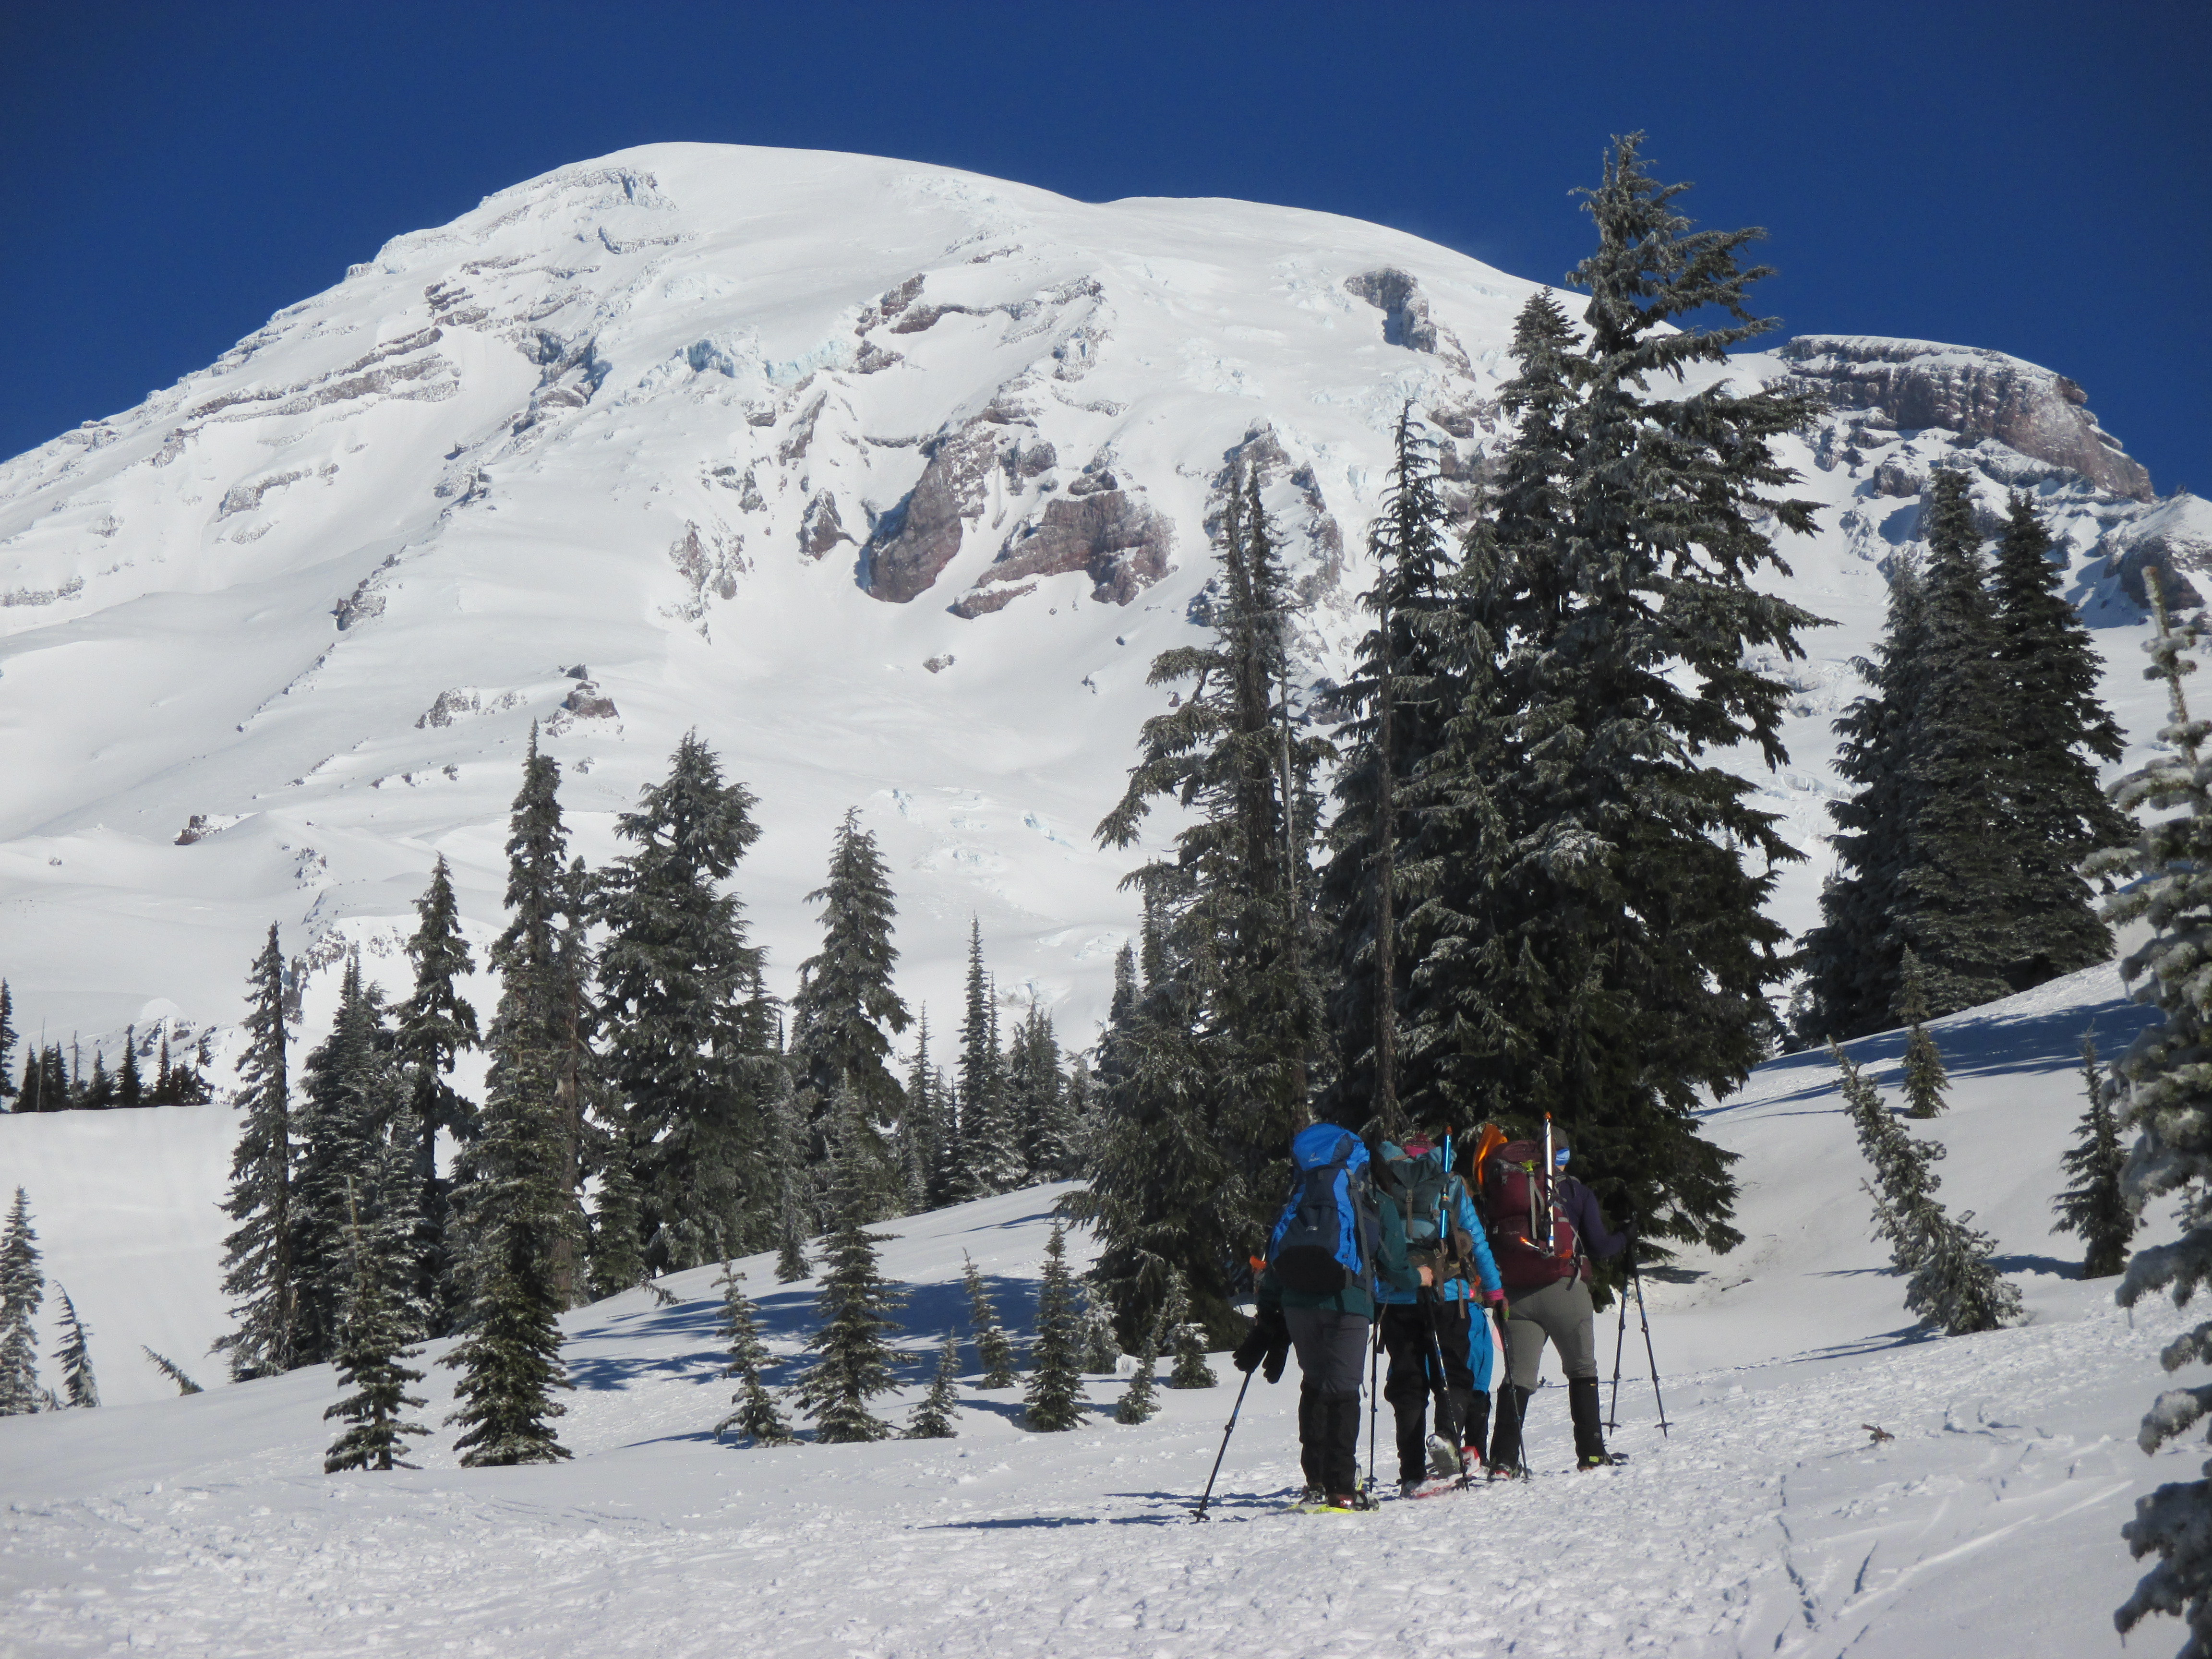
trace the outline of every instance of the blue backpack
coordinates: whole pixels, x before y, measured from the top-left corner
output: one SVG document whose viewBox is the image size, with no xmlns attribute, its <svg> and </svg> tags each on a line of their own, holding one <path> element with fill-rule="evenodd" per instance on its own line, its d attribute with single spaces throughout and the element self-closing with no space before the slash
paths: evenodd
<svg viewBox="0 0 2212 1659">
<path fill-rule="evenodd" d="M 1300 1132 L 1291 1142 L 1291 1156 L 1300 1174 L 1271 1237 L 1267 1260 L 1283 1289 L 1302 1293 L 1328 1295 L 1357 1283 L 1371 1291 L 1379 1228 L 1370 1194 L 1368 1151 L 1358 1137 L 1335 1125 L 1316 1124 Z"/>
</svg>

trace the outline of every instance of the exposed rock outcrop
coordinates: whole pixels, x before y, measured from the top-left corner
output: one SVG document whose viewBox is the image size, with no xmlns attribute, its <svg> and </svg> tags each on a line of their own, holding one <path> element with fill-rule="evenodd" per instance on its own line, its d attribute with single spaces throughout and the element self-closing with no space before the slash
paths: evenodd
<svg viewBox="0 0 2212 1659">
<path fill-rule="evenodd" d="M 840 543 L 852 544 L 853 538 L 844 531 L 835 495 L 826 489 L 817 492 L 808 503 L 802 518 L 799 538 L 800 550 L 809 559 L 818 560 Z"/>
<path fill-rule="evenodd" d="M 1420 293 L 1417 280 L 1404 270 L 1386 267 L 1356 275 L 1345 280 L 1346 289 L 1384 312 L 1385 343 L 1436 356 L 1462 375 L 1471 374 L 1469 361 L 1452 331 L 1432 320 L 1425 296 Z"/>
<path fill-rule="evenodd" d="M 2146 502 L 2154 499 L 2149 473 L 2099 426 L 2078 384 L 2054 372 L 1993 350 L 1881 337 L 1814 335 L 1795 337 L 1780 347 L 1777 354 L 1792 365 L 1792 378 L 1833 410 L 1872 410 L 1901 429 L 1942 428 L 1973 439 L 1993 438 L 2022 454 L 2075 471 L 2100 488 Z"/>
<path fill-rule="evenodd" d="M 1033 578 L 1079 572 L 1091 578 L 1094 600 L 1125 605 L 1169 572 L 1173 544 L 1172 523 L 1136 492 L 1120 487 L 1111 473 L 1102 470 L 1077 479 L 1066 495 L 1047 501 L 1039 516 L 1017 531 L 977 586 L 951 607 L 955 614 L 970 618 L 998 610 L 1034 586 Z"/>
<path fill-rule="evenodd" d="M 907 603 L 927 589 L 959 550 L 966 520 L 979 517 L 988 498 L 987 481 L 1008 441 L 1006 427 L 988 415 L 928 440 L 924 447 L 927 459 L 921 476 L 903 501 L 880 519 L 866 550 L 864 583 L 872 596 L 890 603 Z"/>
</svg>

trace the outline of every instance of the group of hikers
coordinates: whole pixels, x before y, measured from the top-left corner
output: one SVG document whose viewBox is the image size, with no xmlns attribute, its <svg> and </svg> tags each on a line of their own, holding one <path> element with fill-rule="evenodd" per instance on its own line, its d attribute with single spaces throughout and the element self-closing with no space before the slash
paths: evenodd
<svg viewBox="0 0 2212 1659">
<path fill-rule="evenodd" d="M 1547 1341 L 1555 1348 L 1566 1381 L 1577 1469 L 1609 1465 L 1600 1406 L 1590 1260 L 1620 1255 L 1633 1236 L 1609 1231 L 1593 1193 L 1567 1172 L 1571 1149 L 1547 1128 L 1543 1139 L 1513 1140 L 1487 1127 L 1459 1169 L 1450 1132 L 1369 1146 L 1348 1129 L 1323 1122 L 1294 1137 L 1295 1186 L 1255 1271 L 1255 1324 L 1233 1354 L 1238 1369 L 1277 1381 L 1293 1348 L 1301 1370 L 1298 1425 L 1306 1506 L 1352 1510 L 1375 1507 L 1357 1474 L 1363 1371 L 1373 1350 L 1389 1359 L 1382 1394 L 1393 1410 L 1401 1495 L 1411 1497 L 1526 1474 L 1522 1434 Z M 1504 1348 L 1504 1376 L 1492 1411 L 1493 1323 Z"/>
</svg>

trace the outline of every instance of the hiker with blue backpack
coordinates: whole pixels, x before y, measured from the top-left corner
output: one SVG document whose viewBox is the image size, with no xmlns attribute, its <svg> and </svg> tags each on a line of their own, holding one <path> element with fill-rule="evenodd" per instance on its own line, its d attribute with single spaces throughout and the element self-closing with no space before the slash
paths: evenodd
<svg viewBox="0 0 2212 1659">
<path fill-rule="evenodd" d="M 1504 1329 L 1509 1376 L 1500 1394 L 1490 1459 L 1492 1478 L 1509 1478 L 1523 1468 L 1522 1442 L 1528 1401 L 1536 1388 L 1543 1349 L 1547 1340 L 1556 1348 L 1566 1382 L 1578 1470 L 1597 1468 L 1613 1462 L 1604 1444 L 1599 1390 L 1590 1260 L 1616 1256 L 1631 1245 L 1633 1230 L 1615 1235 L 1607 1228 L 1594 1193 L 1566 1172 L 1571 1153 L 1564 1141 L 1555 1141 L 1547 1115 L 1543 1139 L 1505 1140 L 1501 1131 L 1487 1129 L 1475 1155 L 1476 1178 L 1492 1248 L 1511 1306 Z"/>
<path fill-rule="evenodd" d="M 1379 1146 L 1376 1181 L 1384 1213 L 1395 1212 L 1404 1230 L 1409 1261 L 1430 1269 L 1429 1282 L 1410 1290 L 1377 1285 L 1381 1340 L 1389 1361 L 1382 1395 L 1394 1409 L 1401 1493 L 1409 1498 L 1464 1483 L 1480 1473 L 1489 1425 L 1492 1352 L 1488 1312 L 1504 1302 L 1501 1277 L 1468 1186 L 1452 1169 L 1449 1131 L 1436 1143 L 1421 1135 Z M 1426 1433 L 1432 1398 L 1436 1438 L 1432 1449 Z"/>
<path fill-rule="evenodd" d="M 1378 1287 L 1407 1295 L 1435 1281 L 1434 1269 L 1408 1262 L 1403 1220 L 1395 1206 L 1375 1203 L 1369 1151 L 1358 1136 L 1334 1124 L 1316 1124 L 1298 1132 L 1290 1148 L 1296 1170 L 1292 1191 L 1270 1238 L 1268 1256 L 1255 1285 L 1256 1322 L 1232 1357 L 1246 1373 L 1264 1364 L 1269 1382 L 1279 1377 L 1288 1350 L 1295 1347 L 1300 1369 L 1299 1436 L 1306 1508 L 1347 1511 L 1376 1507 L 1360 1488 L 1357 1463 L 1362 1368 L 1367 1352 Z"/>
</svg>

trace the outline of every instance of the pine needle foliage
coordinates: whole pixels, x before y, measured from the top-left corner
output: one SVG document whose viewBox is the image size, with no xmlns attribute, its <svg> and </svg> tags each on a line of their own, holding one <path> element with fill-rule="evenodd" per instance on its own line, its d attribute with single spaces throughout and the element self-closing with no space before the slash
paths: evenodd
<svg viewBox="0 0 2212 1659">
<path fill-rule="evenodd" d="M 981 1374 L 978 1388 L 992 1389 L 1013 1387 L 1018 1382 L 1014 1343 L 1001 1322 L 976 1264 L 963 1252 L 963 1280 L 970 1302 L 971 1331 Z"/>
<path fill-rule="evenodd" d="M 617 1128 L 610 1134 L 602 1155 L 599 1188 L 593 1208 L 590 1268 L 593 1294 L 604 1297 L 638 1285 L 648 1278 L 640 1237 L 641 1208 L 635 1172 L 634 1155 L 626 1134 Z"/>
<path fill-rule="evenodd" d="M 743 1288 L 743 1276 L 726 1261 L 716 1285 L 724 1296 L 719 1330 L 728 1360 L 720 1375 L 739 1382 L 732 1401 L 739 1408 L 721 1420 L 714 1429 L 718 1441 L 732 1430 L 755 1447 L 791 1444 L 794 1437 L 761 1375 L 771 1358 L 758 1330 L 757 1310 Z"/>
<path fill-rule="evenodd" d="M 1033 1346 L 1031 1372 L 1025 1395 L 1024 1425 L 1035 1431 L 1063 1431 L 1081 1425 L 1083 1390 L 1078 1321 L 1073 1284 L 1066 1262 L 1063 1227 L 1056 1222 L 1048 1240 L 1036 1311 L 1036 1333 Z"/>
<path fill-rule="evenodd" d="M 2060 1218 L 2051 1231 L 2073 1232 L 2082 1239 L 2086 1251 L 2082 1277 L 2090 1279 L 2122 1273 L 2139 1219 L 2128 1200 L 2124 1180 L 2126 1152 L 2121 1143 L 2114 1107 L 2118 1089 L 2100 1070 L 2094 1039 L 2085 1032 L 2081 1048 L 2087 1109 L 2075 1132 L 2075 1146 L 2062 1155 L 2062 1166 L 2073 1183 L 2057 1197 L 2053 1207 Z"/>
<path fill-rule="evenodd" d="M 1116 1407 L 1115 1420 L 1122 1425 L 1135 1425 L 1146 1422 L 1158 1412 L 1157 1371 L 1158 1355 L 1158 1328 L 1148 1328 L 1140 1343 L 1129 1382 Z"/>
<path fill-rule="evenodd" d="M 97 1408 L 100 1403 L 97 1382 L 88 1346 L 90 1328 L 82 1322 L 65 1289 L 58 1283 L 54 1288 L 61 1307 L 61 1344 L 55 1357 L 62 1370 L 66 1405 L 72 1407 Z"/>
<path fill-rule="evenodd" d="M 419 926 L 404 947 L 414 970 L 412 988 L 397 1008 L 392 1056 L 403 1076 L 416 1129 L 413 1173 L 422 1212 L 416 1248 L 417 1279 L 414 1294 L 426 1310 L 431 1334 L 449 1333 L 462 1298 L 446 1238 L 451 1212 L 449 1182 L 438 1170 L 436 1147 L 441 1133 L 457 1141 L 472 1138 L 477 1129 L 475 1106 L 454 1087 L 451 1079 L 459 1055 L 482 1044 L 476 1010 L 459 989 L 459 981 L 474 972 L 475 961 L 463 933 L 448 865 L 441 854 L 434 863 L 429 886 L 416 902 Z"/>
<path fill-rule="evenodd" d="M 180 1397 L 204 1393 L 204 1389 L 172 1360 L 142 1344 L 142 1352 L 167 1377 L 177 1386 Z"/>
<path fill-rule="evenodd" d="M 228 1353 L 234 1381 L 278 1374 L 295 1365 L 298 1304 L 293 1256 L 295 1233 L 291 1187 L 295 1148 L 288 1075 L 284 969 L 275 923 L 249 974 L 246 1053 L 240 1067 L 240 1135 L 235 1147 L 225 1212 L 238 1224 L 225 1239 L 223 1293 L 234 1299 L 230 1311 L 239 1328 L 216 1340 L 213 1352 Z"/>
<path fill-rule="evenodd" d="M 407 1393 L 407 1384 L 422 1382 L 425 1374 L 404 1364 L 420 1354 L 409 1342 L 413 1329 L 404 1304 L 412 1280 L 414 1230 L 407 1217 L 363 1220 L 357 1209 L 352 1213 L 346 1245 L 355 1276 L 343 1312 L 336 1361 L 340 1389 L 353 1390 L 324 1413 L 325 1420 L 337 1419 L 349 1425 L 325 1455 L 325 1473 L 415 1468 L 403 1460 L 408 1438 L 428 1433 L 427 1426 L 407 1419 L 406 1412 L 426 1404 L 424 1398 Z"/>
<path fill-rule="evenodd" d="M 1179 1389 L 1217 1387 L 1218 1378 L 1206 1363 L 1203 1330 L 1188 1318 L 1189 1308 L 1188 1291 L 1178 1277 L 1172 1285 L 1163 1320 L 1175 1360 L 1167 1386 Z"/>
<path fill-rule="evenodd" d="M 2212 765 L 2204 750 L 2212 726 L 2191 715 L 2182 682 L 2194 670 L 2197 627 L 2172 623 L 2157 569 L 2146 571 L 2156 623 L 2146 677 L 2166 681 L 2172 717 L 2160 735 L 2164 751 L 2113 787 L 2113 805 L 2144 821 L 2132 843 L 2102 850 L 2085 863 L 2085 874 L 2130 883 L 2104 903 L 2104 918 L 2117 927 L 2141 918 L 2152 925 L 2153 935 L 2120 965 L 2136 1000 L 2158 1007 L 2164 1018 L 2141 1030 L 2116 1067 L 2124 1096 L 2118 1127 L 2138 1136 L 2122 1176 L 2127 1200 L 2136 1213 L 2154 1200 L 2175 1200 L 2183 1230 L 2176 1241 L 2136 1249 L 2115 1296 L 2123 1307 L 2161 1293 L 2184 1307 L 2212 1281 L 2212 1079 L 2204 1062 L 2212 1048 L 2212 981 L 2201 969 L 2212 943 Z M 2185 1654 L 2212 1653 L 2212 1480 L 2166 1483 L 2137 1503 L 2134 1518 L 2121 1529 L 2135 1558 L 2159 1557 L 2115 1616 L 2123 1635 L 2154 1612 L 2182 1618 L 2190 1634 Z M 2212 1384 L 2199 1383 L 2160 1393 L 2142 1420 L 2137 1441 L 2147 1455 L 2187 1432 L 2212 1410 Z M 2166 1346 L 2160 1361 L 2167 1371 L 2212 1362 L 2212 1320 L 2199 1322 Z"/>
<path fill-rule="evenodd" d="M 828 1243 L 817 1310 L 821 1324 L 806 1345 L 816 1358 L 793 1390 L 793 1398 L 815 1418 L 817 1441 L 825 1443 L 860 1443 L 888 1437 L 894 1431 L 870 1412 L 867 1402 L 895 1387 L 893 1353 L 884 1338 L 899 1327 L 891 1315 L 902 1299 L 879 1274 L 876 1247 L 888 1239 L 866 1231 L 876 1200 L 875 1170 L 860 1154 L 856 1138 L 846 1141 L 833 1196 L 837 1218 Z"/>
<path fill-rule="evenodd" d="M 912 1413 L 902 1437 L 915 1440 L 957 1437 L 957 1387 L 959 1345 L 956 1336 L 948 1333 L 940 1348 L 938 1366 L 928 1390 Z"/>
<path fill-rule="evenodd" d="M 1948 1075 L 1938 1047 L 1923 1025 L 1928 1014 L 1924 975 L 1917 957 L 1909 947 L 1903 953 L 1903 982 L 1897 1011 L 1907 1025 L 1907 1040 L 1903 1060 L 1903 1085 L 1908 1103 L 1907 1116 L 1922 1120 L 1933 1118 L 1943 1113 Z"/>
<path fill-rule="evenodd" d="M 45 1282 L 25 1188 L 17 1187 L 4 1228 L 0 1230 L 0 1416 L 33 1413 L 40 1409 L 44 1393 L 37 1379 L 35 1316 L 44 1300 Z"/>
<path fill-rule="evenodd" d="M 1905 1132 L 1848 1056 L 1832 1042 L 1830 1049 L 1842 1075 L 1842 1092 L 1865 1155 L 1875 1168 L 1875 1181 L 1863 1185 L 1875 1206 L 1876 1234 L 1890 1243 L 1893 1266 L 1908 1275 L 1905 1301 L 1908 1310 L 1952 1336 L 1991 1330 L 2023 1317 L 2020 1293 L 1997 1271 L 1992 1260 L 1994 1240 L 1972 1227 L 1972 1212 L 1952 1218 L 1934 1195 L 1942 1182 L 1931 1167 L 1948 1150 L 1937 1143 L 1916 1141 Z"/>
</svg>

